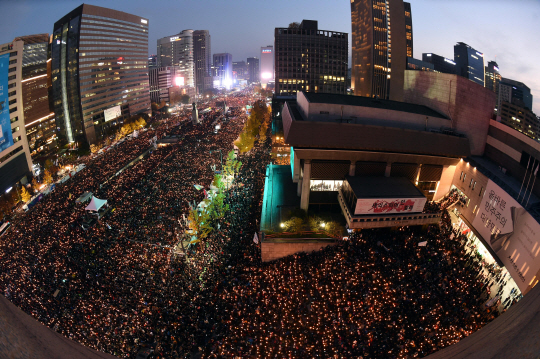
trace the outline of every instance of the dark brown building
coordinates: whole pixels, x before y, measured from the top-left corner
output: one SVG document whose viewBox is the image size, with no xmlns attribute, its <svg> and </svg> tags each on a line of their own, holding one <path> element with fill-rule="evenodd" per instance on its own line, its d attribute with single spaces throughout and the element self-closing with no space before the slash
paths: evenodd
<svg viewBox="0 0 540 359">
<path fill-rule="evenodd" d="M 346 82 L 348 63 L 348 34 L 344 33 L 324 30 L 318 30 L 317 21 L 303 20 L 299 27 L 275 28 L 275 94 L 280 95 L 289 95 L 302 91 L 341 94 L 345 94 L 347 89 Z"/>
<path fill-rule="evenodd" d="M 412 23 L 409 3 L 406 12 L 403 0 L 351 0 L 352 35 L 352 81 L 351 86 L 354 90 L 354 94 L 358 96 L 376 97 L 398 101 L 403 101 L 403 73 L 406 67 L 406 60 L 409 46 L 412 58 Z M 406 28 L 407 23 L 410 29 Z"/>
<path fill-rule="evenodd" d="M 501 118 L 502 123 L 512 128 L 537 141 L 540 141 L 540 121 L 534 113 L 528 109 L 506 101 L 502 101 L 501 106 L 498 112 Z"/>
</svg>

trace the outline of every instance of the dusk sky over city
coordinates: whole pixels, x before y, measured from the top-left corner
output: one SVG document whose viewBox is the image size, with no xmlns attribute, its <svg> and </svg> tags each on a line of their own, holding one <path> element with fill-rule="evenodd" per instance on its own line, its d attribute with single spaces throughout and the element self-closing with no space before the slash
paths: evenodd
<svg viewBox="0 0 540 359">
<path fill-rule="evenodd" d="M 540 309 L 540 141 L 540 0 L 0 0 L 0 245 L 0 357 L 81 359 L 256 358 L 399 358 L 468 359 L 522 358 L 539 351 L 540 326 L 533 320 Z"/>
<path fill-rule="evenodd" d="M 88 4 L 111 8 L 148 18 L 150 23 L 149 40 L 149 53 L 156 53 L 156 39 L 175 34 L 185 29 L 208 29 L 212 37 L 212 53 L 228 52 L 233 55 L 233 61 L 244 60 L 250 56 L 258 56 L 260 46 L 273 45 L 274 27 L 285 27 L 291 22 L 306 19 L 318 20 L 320 29 L 345 32 L 349 33 L 349 60 L 351 55 L 350 46 L 351 22 L 349 1 L 303 0 L 250 1 L 244 0 L 226 1 L 210 0 L 190 1 L 186 0 L 150 2 L 146 0 L 124 1 L 92 1 Z M 540 47 L 535 45 L 534 34 L 538 34 L 540 27 L 537 20 L 540 16 L 540 2 L 532 0 L 511 2 L 503 1 L 441 1 L 411 0 L 414 43 L 414 57 L 420 59 L 423 52 L 432 52 L 453 59 L 453 44 L 462 41 L 484 53 L 486 62 L 494 59 L 498 62 L 502 76 L 521 81 L 530 87 L 534 97 L 533 111 L 540 115 L 540 64 L 536 61 L 540 56 Z M 0 7 L 2 13 L 11 15 L 4 18 L 1 26 L 3 43 L 10 41 L 17 36 L 47 32 L 51 33 L 54 22 L 81 4 L 81 1 L 45 1 L 22 0 L 18 1 L 3 1 Z"/>
</svg>

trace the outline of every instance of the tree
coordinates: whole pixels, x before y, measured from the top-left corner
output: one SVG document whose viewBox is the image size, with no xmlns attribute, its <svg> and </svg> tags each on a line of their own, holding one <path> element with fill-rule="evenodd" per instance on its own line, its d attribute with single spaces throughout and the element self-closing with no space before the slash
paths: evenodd
<svg viewBox="0 0 540 359">
<path fill-rule="evenodd" d="M 284 228 L 293 232 L 299 232 L 303 229 L 304 225 L 304 220 L 298 217 L 294 217 L 284 223 Z"/>
<path fill-rule="evenodd" d="M 53 183 L 53 179 L 51 173 L 48 169 L 45 169 L 44 173 L 43 178 L 44 183 L 48 184 L 48 185 Z"/>
<path fill-rule="evenodd" d="M 293 28 L 300 28 L 300 23 L 296 22 L 293 22 L 289 24 L 288 28 L 292 29 Z"/>
<path fill-rule="evenodd" d="M 38 181 L 36 177 L 35 176 L 32 180 L 32 187 L 35 192 L 36 190 L 37 192 L 39 183 Z"/>
<path fill-rule="evenodd" d="M 242 164 L 241 162 L 237 160 L 233 150 L 231 150 L 228 154 L 225 165 L 224 164 L 223 171 L 223 175 L 226 177 L 230 177 L 234 178 L 238 172 Z"/>
<path fill-rule="evenodd" d="M 21 198 L 24 203 L 27 203 L 31 198 L 32 197 L 30 193 L 27 191 L 25 186 L 23 186 L 20 193 Z"/>
<path fill-rule="evenodd" d="M 196 208 L 189 210 L 188 220 L 189 226 L 193 236 L 196 236 L 198 240 L 202 240 L 208 237 L 208 236 L 213 229 L 210 224 L 210 217 L 208 213 L 204 211 L 200 211 Z"/>
<path fill-rule="evenodd" d="M 180 97 L 180 102 L 183 104 L 189 104 L 191 99 L 190 100 L 190 96 L 186 94 L 185 94 L 181 96 Z"/>
</svg>

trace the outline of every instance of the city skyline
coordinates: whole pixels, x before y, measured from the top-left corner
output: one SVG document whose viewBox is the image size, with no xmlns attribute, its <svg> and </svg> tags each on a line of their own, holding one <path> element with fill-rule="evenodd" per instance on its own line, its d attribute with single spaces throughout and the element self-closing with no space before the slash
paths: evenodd
<svg viewBox="0 0 540 359">
<path fill-rule="evenodd" d="M 351 28 L 350 1 L 335 2 L 298 0 L 294 1 L 253 2 L 239 1 L 225 3 L 212 0 L 190 1 L 164 1 L 155 6 L 141 0 L 109 2 L 99 0 L 88 3 L 98 6 L 106 7 L 144 17 L 149 19 L 149 53 L 156 53 L 157 39 L 187 29 L 211 31 L 212 53 L 227 52 L 233 54 L 233 61 L 245 60 L 249 57 L 258 57 L 261 46 L 273 45 L 275 27 L 285 27 L 292 21 L 300 22 L 304 19 L 319 21 L 319 29 L 345 32 L 349 33 L 349 68 L 351 52 Z M 540 3 L 526 0 L 514 3 L 483 1 L 472 3 L 460 0 L 434 3 L 426 0 L 411 0 L 414 43 L 414 58 L 421 59 L 423 52 L 432 52 L 453 59 L 453 46 L 458 42 L 464 42 L 484 53 L 486 61 L 495 60 L 499 65 L 502 76 L 522 82 L 529 86 L 534 97 L 540 98 L 540 66 L 531 59 L 540 57 L 540 49 L 534 46 L 532 36 L 540 30 L 535 20 L 540 14 Z M 32 0 L 24 0 L 16 2 L 3 3 L 0 8 L 11 15 L 2 22 L 2 43 L 12 41 L 14 37 L 47 32 L 51 33 L 55 21 L 82 4 L 77 1 L 53 1 L 39 2 Z M 501 26 L 507 19 L 521 19 L 510 27 Z M 540 115 L 540 102 L 533 100 L 533 111 Z M 283 15 L 277 11 L 282 8 L 289 10 Z M 490 16 L 486 16 L 486 6 L 488 6 Z"/>
</svg>

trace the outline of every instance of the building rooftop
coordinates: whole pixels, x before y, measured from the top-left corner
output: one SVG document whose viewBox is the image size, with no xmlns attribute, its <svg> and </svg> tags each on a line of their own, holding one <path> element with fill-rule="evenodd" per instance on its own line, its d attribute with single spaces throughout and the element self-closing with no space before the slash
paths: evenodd
<svg viewBox="0 0 540 359">
<path fill-rule="evenodd" d="M 358 199 L 363 198 L 426 198 L 423 194 L 411 181 L 406 178 L 400 177 L 357 176 L 346 176 L 346 180 L 349 184 Z"/>
<path fill-rule="evenodd" d="M 283 125 L 286 143 L 296 148 L 315 148 L 347 150 L 356 150 L 412 154 L 458 158 L 462 158 L 470 155 L 470 144 L 467 138 L 448 134 L 407 129 L 396 127 L 334 122 L 304 121 L 296 105 L 287 101 L 283 111 Z M 336 95 L 336 97 L 353 97 Z"/>
<path fill-rule="evenodd" d="M 397 111 L 405 112 L 446 119 L 448 119 L 446 116 L 426 106 L 402 102 L 366 97 L 335 94 L 303 92 L 309 103 L 324 103 L 342 105 L 366 107 Z"/>
</svg>

